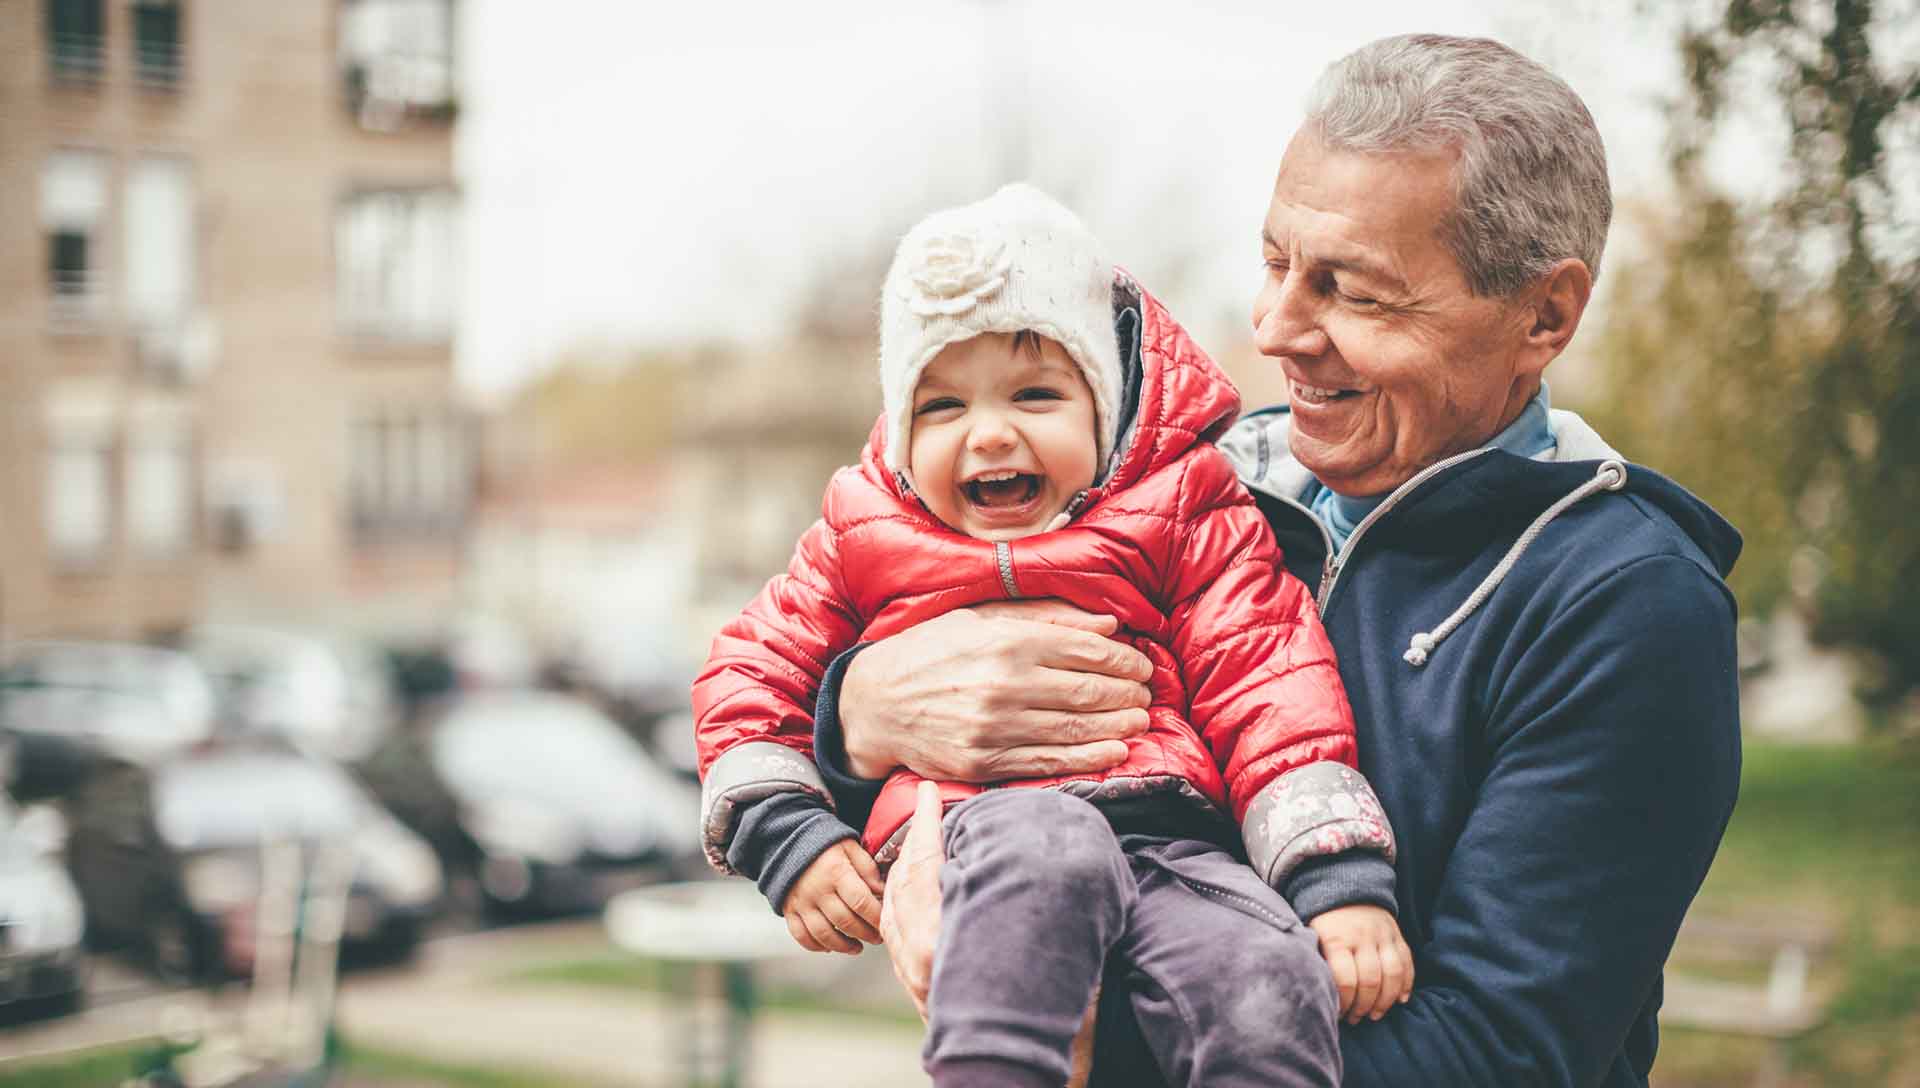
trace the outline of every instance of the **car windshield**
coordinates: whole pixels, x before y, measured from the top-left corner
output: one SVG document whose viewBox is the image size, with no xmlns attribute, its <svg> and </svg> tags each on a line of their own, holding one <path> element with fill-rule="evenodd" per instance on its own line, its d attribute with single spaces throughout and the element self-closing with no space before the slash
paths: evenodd
<svg viewBox="0 0 1920 1088">
<path fill-rule="evenodd" d="M 433 754 L 436 765 L 459 792 L 482 795 L 500 792 L 597 791 L 632 791 L 637 785 L 651 782 L 660 773 L 634 741 L 596 709 L 568 698 L 534 695 L 480 698 L 453 711 L 433 734 Z"/>
<path fill-rule="evenodd" d="M 112 701 L 143 704 L 161 709 L 157 719 L 148 719 L 157 731 L 172 731 L 187 739 L 203 735 L 212 715 L 213 697 L 202 673 L 190 659 L 170 651 L 131 645 L 72 643 L 12 647 L 0 672 L 0 683 L 11 699 L 100 697 Z"/>
<path fill-rule="evenodd" d="M 273 838 L 332 838 L 348 835 L 357 827 L 365 801 L 352 780 L 336 766 L 284 753 L 224 753 L 177 762 L 156 772 L 152 794 L 157 826 L 168 843 L 182 850 L 254 845 Z"/>
</svg>

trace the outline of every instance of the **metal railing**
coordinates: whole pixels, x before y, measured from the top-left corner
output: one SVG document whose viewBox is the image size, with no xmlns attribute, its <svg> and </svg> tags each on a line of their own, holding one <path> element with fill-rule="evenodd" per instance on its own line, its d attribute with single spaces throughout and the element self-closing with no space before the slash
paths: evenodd
<svg viewBox="0 0 1920 1088">
<path fill-rule="evenodd" d="M 134 78 L 137 85 L 144 89 L 165 91 L 177 89 L 183 79 L 185 71 L 185 50 L 183 44 L 175 40 L 135 40 L 134 45 Z"/>
<path fill-rule="evenodd" d="M 63 326 L 86 326 L 100 324 L 106 317 L 106 284 L 103 276 L 90 270 L 55 270 L 50 280 L 49 319 L 53 324 Z"/>
<path fill-rule="evenodd" d="M 96 34 L 74 33 L 50 33 L 49 40 L 49 60 L 52 76 L 56 81 L 87 84 L 100 82 L 105 70 L 104 36 Z"/>
</svg>

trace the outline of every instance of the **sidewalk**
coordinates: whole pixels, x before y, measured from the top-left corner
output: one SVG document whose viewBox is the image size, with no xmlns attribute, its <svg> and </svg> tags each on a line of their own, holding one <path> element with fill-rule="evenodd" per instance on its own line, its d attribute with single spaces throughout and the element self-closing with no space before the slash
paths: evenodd
<svg viewBox="0 0 1920 1088">
<path fill-rule="evenodd" d="M 586 1084 L 670 1086 L 681 1050 L 685 1014 L 664 994 L 591 985 L 529 982 L 502 978 L 517 968 L 614 953 L 595 926 L 565 925 L 482 934 L 433 943 L 413 969 L 351 976 L 339 996 L 338 1027 L 354 1043 L 463 1064 L 539 1068 Z M 804 1088 L 823 1084 L 879 1088 L 927 1084 L 919 1065 L 919 1026 L 881 1018 L 772 1009 L 756 1020 L 749 1083 L 757 1088 Z M 885 1002 L 889 995 L 875 971 L 889 984 L 884 958 L 876 952 L 809 972 L 813 978 L 845 979 L 860 994 L 847 1003 Z"/>
</svg>

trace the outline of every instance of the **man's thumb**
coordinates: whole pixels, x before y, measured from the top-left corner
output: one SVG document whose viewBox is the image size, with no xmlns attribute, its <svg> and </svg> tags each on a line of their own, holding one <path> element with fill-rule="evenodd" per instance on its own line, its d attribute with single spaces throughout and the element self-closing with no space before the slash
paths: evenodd
<svg viewBox="0 0 1920 1088">
<path fill-rule="evenodd" d="M 940 790 L 936 783 L 922 780 L 917 787 L 916 805 L 908 835 L 908 844 L 916 853 L 937 854 L 942 850 L 942 841 L 939 832 L 942 814 L 942 802 Z"/>
</svg>

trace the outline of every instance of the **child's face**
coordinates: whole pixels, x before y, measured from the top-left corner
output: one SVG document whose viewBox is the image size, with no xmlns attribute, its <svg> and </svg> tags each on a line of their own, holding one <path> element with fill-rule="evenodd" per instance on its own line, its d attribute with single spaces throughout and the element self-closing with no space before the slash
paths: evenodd
<svg viewBox="0 0 1920 1088">
<path fill-rule="evenodd" d="M 1091 486 L 1097 465 L 1096 414 L 1092 393 L 1077 366 L 1058 343 L 1036 336 L 1038 350 L 1015 346 L 1012 334 L 986 334 L 945 347 L 924 369 L 914 392 L 909 462 L 915 489 L 934 515 L 953 529 L 978 539 L 1009 540 L 1041 532 L 1078 492 Z"/>
</svg>

